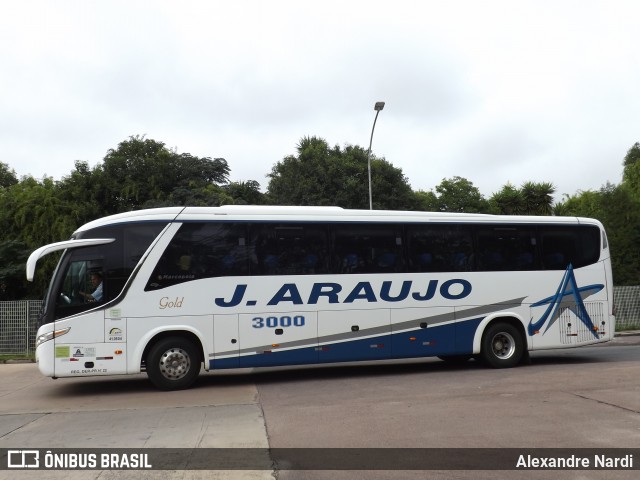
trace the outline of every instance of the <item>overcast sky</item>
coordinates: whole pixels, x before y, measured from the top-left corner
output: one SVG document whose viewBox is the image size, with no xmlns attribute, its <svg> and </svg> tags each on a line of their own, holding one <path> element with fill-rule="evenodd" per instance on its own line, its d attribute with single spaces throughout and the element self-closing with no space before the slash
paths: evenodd
<svg viewBox="0 0 640 480">
<path fill-rule="evenodd" d="M 445 178 L 460 176 L 472 181 L 487 198 L 508 182 L 519 187 L 524 181 L 552 181 L 560 196 L 621 182 L 623 157 L 640 136 L 640 2 L 635 0 L 577 1 L 398 0 L 218 1 L 152 1 L 24 0 L 3 3 L 0 18 L 0 160 L 22 175 L 62 177 L 69 175 L 78 159 L 93 166 L 102 161 L 107 151 L 132 135 L 144 135 L 180 152 L 203 157 L 223 157 L 229 162 L 232 181 L 257 180 L 265 189 L 272 164 L 293 153 L 302 136 L 321 136 L 331 145 L 368 147 L 376 101 L 387 102 L 377 121 L 372 151 L 403 170 L 414 189 L 431 190 Z"/>
</svg>

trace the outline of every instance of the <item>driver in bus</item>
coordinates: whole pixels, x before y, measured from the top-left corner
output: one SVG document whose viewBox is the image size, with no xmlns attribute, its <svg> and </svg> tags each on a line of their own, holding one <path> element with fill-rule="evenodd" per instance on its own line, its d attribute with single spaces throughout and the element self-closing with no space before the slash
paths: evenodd
<svg viewBox="0 0 640 480">
<path fill-rule="evenodd" d="M 79 292 L 86 300 L 90 302 L 101 301 L 103 296 L 103 289 L 102 274 L 99 272 L 93 272 L 90 279 L 91 283 L 94 288 L 93 293 L 83 292 Z"/>
</svg>

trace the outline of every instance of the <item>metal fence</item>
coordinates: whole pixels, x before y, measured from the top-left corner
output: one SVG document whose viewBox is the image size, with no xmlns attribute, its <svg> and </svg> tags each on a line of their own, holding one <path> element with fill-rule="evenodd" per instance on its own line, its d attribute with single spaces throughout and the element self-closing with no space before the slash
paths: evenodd
<svg viewBox="0 0 640 480">
<path fill-rule="evenodd" d="M 614 287 L 614 303 L 616 310 L 616 330 L 625 330 L 636 329 L 640 330 L 640 286 L 621 286 L 619 287 Z"/>
<path fill-rule="evenodd" d="M 36 300 L 27 300 L 23 301 L 6 301 L 0 302 L 0 354 L 16 355 L 29 354 L 34 352 L 38 318 L 40 314 L 42 306 L 42 301 Z"/>
<path fill-rule="evenodd" d="M 12 301 L 0 302 L 0 355 L 14 355 L 33 354 L 35 347 L 35 337 L 37 329 L 37 322 L 43 302 L 34 300 L 25 301 Z M 614 300 L 616 311 L 616 330 L 640 329 L 640 286 L 622 286 L 614 288 Z"/>
</svg>

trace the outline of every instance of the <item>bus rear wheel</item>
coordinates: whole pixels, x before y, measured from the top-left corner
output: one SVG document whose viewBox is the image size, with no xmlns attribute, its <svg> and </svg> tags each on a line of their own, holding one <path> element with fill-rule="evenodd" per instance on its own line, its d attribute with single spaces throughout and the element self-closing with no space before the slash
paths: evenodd
<svg viewBox="0 0 640 480">
<path fill-rule="evenodd" d="M 150 349 L 146 359 L 147 374 L 151 382 L 158 388 L 164 390 L 178 390 L 190 387 L 196 379 L 200 371 L 201 363 L 196 346 L 190 340 L 180 337 L 169 337 L 160 340 Z"/>
<path fill-rule="evenodd" d="M 516 366 L 521 360 L 524 353 L 524 342 L 521 332 L 514 326 L 504 322 L 499 322 L 488 327 L 483 336 L 481 354 L 482 359 L 490 366 L 496 368 L 508 368 Z"/>
</svg>

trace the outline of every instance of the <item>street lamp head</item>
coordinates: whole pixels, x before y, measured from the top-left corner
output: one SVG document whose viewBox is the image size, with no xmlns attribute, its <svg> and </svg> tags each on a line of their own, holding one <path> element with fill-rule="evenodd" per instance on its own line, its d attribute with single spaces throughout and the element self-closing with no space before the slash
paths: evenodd
<svg viewBox="0 0 640 480">
<path fill-rule="evenodd" d="M 375 111 L 379 111 L 383 110 L 384 106 L 385 106 L 385 102 L 376 102 L 374 108 Z"/>
</svg>

